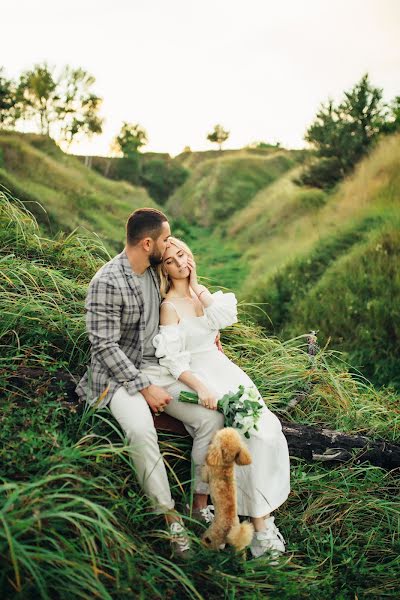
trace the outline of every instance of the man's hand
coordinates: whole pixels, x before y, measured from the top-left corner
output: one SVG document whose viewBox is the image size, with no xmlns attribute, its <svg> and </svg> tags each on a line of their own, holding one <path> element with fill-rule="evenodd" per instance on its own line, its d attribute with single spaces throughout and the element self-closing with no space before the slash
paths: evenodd
<svg viewBox="0 0 400 600">
<path fill-rule="evenodd" d="M 172 396 L 166 392 L 164 388 L 151 384 L 150 386 L 141 390 L 141 392 L 151 409 L 156 415 L 163 411 L 165 406 L 172 400 Z"/>
</svg>

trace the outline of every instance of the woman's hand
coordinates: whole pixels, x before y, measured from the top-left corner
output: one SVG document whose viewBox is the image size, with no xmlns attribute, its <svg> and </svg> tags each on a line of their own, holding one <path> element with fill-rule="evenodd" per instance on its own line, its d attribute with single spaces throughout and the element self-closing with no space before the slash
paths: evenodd
<svg viewBox="0 0 400 600">
<path fill-rule="evenodd" d="M 217 348 L 220 352 L 224 353 L 224 352 L 220 339 L 220 334 L 219 331 L 215 339 L 215 343 L 217 347 Z"/>
<path fill-rule="evenodd" d="M 196 264 L 193 259 L 189 256 L 188 257 L 188 266 L 190 274 L 189 279 L 189 285 L 197 295 L 198 291 L 197 288 L 199 288 L 197 277 Z"/>
<path fill-rule="evenodd" d="M 215 395 L 205 386 L 203 386 L 199 388 L 198 387 L 197 392 L 201 405 L 212 410 L 217 410 L 217 399 Z"/>
</svg>

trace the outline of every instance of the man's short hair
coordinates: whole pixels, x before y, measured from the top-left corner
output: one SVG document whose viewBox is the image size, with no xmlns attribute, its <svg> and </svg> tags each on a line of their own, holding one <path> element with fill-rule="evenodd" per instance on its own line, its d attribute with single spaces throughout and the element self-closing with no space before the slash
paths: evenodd
<svg viewBox="0 0 400 600">
<path fill-rule="evenodd" d="M 152 208 L 142 208 L 134 211 L 128 218 L 126 225 L 126 238 L 128 245 L 135 245 L 146 237 L 150 237 L 155 241 L 161 233 L 162 223 L 168 220 L 166 216 L 159 210 Z"/>
</svg>

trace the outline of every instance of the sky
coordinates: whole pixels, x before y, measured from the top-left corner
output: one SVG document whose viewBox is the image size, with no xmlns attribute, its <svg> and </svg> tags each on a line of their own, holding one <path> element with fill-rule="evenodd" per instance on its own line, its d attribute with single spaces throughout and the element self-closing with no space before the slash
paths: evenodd
<svg viewBox="0 0 400 600">
<path fill-rule="evenodd" d="M 102 134 L 71 146 L 71 153 L 109 155 L 111 142 L 125 121 L 142 124 L 148 134 L 149 142 L 144 150 L 178 154 L 187 145 L 193 150 L 211 149 L 213 145 L 205 138 L 215 124 L 220 123 L 231 133 L 225 148 L 239 148 L 256 141 L 278 143 L 289 148 L 305 147 L 304 135 L 322 102 L 332 97 L 337 102 L 367 71 L 373 84 L 383 89 L 387 102 L 400 93 L 400 0 L 67 0 L 21 0 L 14 2 L 0 0 L 0 62 L 9 78 L 18 78 L 21 72 L 44 60 L 58 71 L 66 64 L 88 70 L 97 80 L 92 90 L 104 99 L 101 110 L 105 122 Z"/>
</svg>

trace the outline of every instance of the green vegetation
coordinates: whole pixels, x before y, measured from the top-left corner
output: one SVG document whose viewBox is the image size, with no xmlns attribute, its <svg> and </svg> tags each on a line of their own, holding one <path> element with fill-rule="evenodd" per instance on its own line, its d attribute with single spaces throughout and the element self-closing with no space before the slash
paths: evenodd
<svg viewBox="0 0 400 600">
<path fill-rule="evenodd" d="M 398 384 L 398 312 L 395 305 L 397 290 L 395 276 L 390 285 L 383 285 L 380 271 L 391 277 L 396 256 L 395 230 L 399 223 L 397 193 L 399 188 L 400 138 L 396 135 L 382 138 L 379 144 L 332 193 L 315 188 L 299 188 L 294 182 L 302 168 L 303 152 L 290 152 L 272 147 L 210 153 L 185 153 L 174 159 L 143 155 L 142 178 L 148 177 L 147 187 L 164 202 L 170 176 L 175 165 L 192 171 L 186 182 L 177 189 L 166 205 L 166 211 L 171 217 L 173 232 L 189 243 L 196 255 L 199 272 L 209 283 L 234 289 L 249 306 L 248 311 L 268 332 L 285 339 L 302 335 L 310 329 L 319 329 L 319 342 L 345 352 L 349 361 L 377 384 Z M 70 232 L 79 226 L 99 234 L 111 254 L 122 249 L 123 227 L 127 215 L 138 206 L 158 206 L 146 193 L 145 189 L 106 179 L 83 165 L 77 158 L 66 155 L 47 137 L 3 132 L 0 136 L 0 182 L 23 201 L 47 233 Z M 364 268 L 363 252 L 369 259 L 364 271 L 370 275 L 368 286 L 358 282 L 354 288 L 351 272 L 352 261 L 356 270 Z M 391 250 L 381 267 L 373 248 L 385 243 L 389 235 Z M 342 284 L 340 311 L 335 310 L 335 276 Z M 167 162 L 171 166 L 162 170 L 159 161 Z"/>
<path fill-rule="evenodd" d="M 0 456 L 2 466 L 0 524 L 0 587 L 5 598 L 46 599 L 94 598 L 197 598 L 218 599 L 279 597 L 283 599 L 360 598 L 397 598 L 399 575 L 398 504 L 395 473 L 352 461 L 335 467 L 292 459 L 292 494 L 276 515 L 289 549 L 276 566 L 236 554 L 230 549 L 215 554 L 199 545 L 202 528 L 185 516 L 196 550 L 196 559 L 187 564 L 171 559 L 163 519 L 151 512 L 149 503 L 138 487 L 124 442 L 107 409 L 94 414 L 64 401 L 64 386 L 52 384 L 52 375 L 59 369 L 80 375 L 88 359 L 83 306 L 87 283 L 108 254 L 96 237 L 76 233 L 45 239 L 34 220 L 21 204 L 0 193 L 0 296 L 2 357 L 0 371 L 0 392 L 3 399 Z M 241 322 L 223 333 L 224 350 L 253 377 L 270 407 L 281 417 L 399 441 L 399 414 L 394 393 L 387 390 L 377 391 L 362 379 L 350 375 L 335 352 L 319 351 L 312 366 L 302 338 L 283 342 L 265 337 L 261 329 L 248 322 L 246 304 L 241 304 Z M 190 497 L 190 442 L 186 439 L 159 434 L 159 439 L 177 506 L 181 511 Z M 311 385 L 311 393 L 287 415 L 286 410 L 289 400 Z"/>
<path fill-rule="evenodd" d="M 35 64 L 32 69 L 22 73 L 17 81 L 9 80 L 0 67 L 0 127 L 12 128 L 27 122 L 42 134 L 64 142 L 69 146 L 75 138 L 82 136 L 88 137 L 102 132 L 103 119 L 99 118 L 99 111 L 102 99 L 93 93 L 92 87 L 96 79 L 82 68 L 64 67 L 58 76 L 47 64 Z"/>
<path fill-rule="evenodd" d="M 259 190 L 270 184 L 295 164 L 297 155 L 288 151 L 281 151 L 273 153 L 267 151 L 265 155 L 250 153 L 244 150 L 241 154 L 221 155 L 217 160 L 206 160 L 201 162 L 196 166 L 187 180 L 168 201 L 167 208 L 174 217 L 185 217 L 189 222 L 208 226 L 223 225 L 225 220 L 248 204 Z"/>
<path fill-rule="evenodd" d="M 125 182 L 116 182 L 108 180 L 87 168 L 76 158 L 63 153 L 49 137 L 30 134 L 20 134 L 13 132 L 0 132 L 0 147 L 3 159 L 3 166 L 0 170 L 0 183 L 14 195 L 24 201 L 44 228 L 54 233 L 61 230 L 71 232 L 77 227 L 85 227 L 88 231 L 99 233 L 110 250 L 120 251 L 123 244 L 123 229 L 127 216 L 135 209 L 142 206 L 157 206 L 143 188 L 134 187 Z"/>
<path fill-rule="evenodd" d="M 353 170 L 354 166 L 369 152 L 381 134 L 392 133 L 400 128 L 400 97 L 396 97 L 388 107 L 382 100 L 383 90 L 372 86 L 367 73 L 352 89 L 344 93 L 344 100 L 336 107 L 331 99 L 326 105 L 322 105 L 306 134 L 305 139 L 314 147 L 317 160 L 312 162 L 298 179 L 298 183 L 326 189 L 331 188 Z"/>
<path fill-rule="evenodd" d="M 230 132 L 224 130 L 223 126 L 219 124 L 217 124 L 216 126 L 215 124 L 213 131 L 208 134 L 206 139 L 213 143 L 217 143 L 219 147 L 219 151 L 223 150 L 222 149 L 222 144 L 229 138 Z"/>
<path fill-rule="evenodd" d="M 269 191 L 262 191 L 244 211 L 232 220 L 230 230 L 237 242 L 243 244 L 255 240 L 244 259 L 252 268 L 242 288 L 244 297 L 249 302 L 260 303 L 263 310 L 254 310 L 254 316 L 266 329 L 285 338 L 302 334 L 311 329 L 319 329 L 322 342 L 331 340 L 332 346 L 348 353 L 349 361 L 377 383 L 399 385 L 399 316 L 396 300 L 399 296 L 398 257 L 400 240 L 397 234 L 400 218 L 398 207 L 400 148 L 400 136 L 382 139 L 373 154 L 360 163 L 352 177 L 345 180 L 334 194 L 321 196 L 314 208 L 302 199 L 292 182 L 284 178 L 280 180 Z"/>
</svg>

